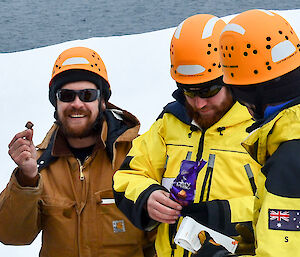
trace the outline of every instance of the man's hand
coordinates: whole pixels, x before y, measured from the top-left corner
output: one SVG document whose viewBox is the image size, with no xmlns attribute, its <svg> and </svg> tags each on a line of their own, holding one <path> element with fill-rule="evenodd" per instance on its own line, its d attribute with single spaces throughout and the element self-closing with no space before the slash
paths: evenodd
<svg viewBox="0 0 300 257">
<path fill-rule="evenodd" d="M 223 245 L 218 244 L 210 237 L 209 233 L 205 231 L 201 231 L 198 236 L 201 244 L 201 248 L 200 249 L 196 254 L 192 254 L 191 257 L 225 257 L 229 256 L 236 257 L 236 255 L 233 255 L 222 246 Z"/>
<path fill-rule="evenodd" d="M 25 177 L 29 179 L 33 179 L 37 176 L 38 172 L 37 167 L 37 152 L 35 147 L 32 141 L 33 134 L 33 130 L 32 129 L 28 129 L 26 130 L 15 135 L 15 136 L 12 140 L 8 146 L 9 147 L 9 151 L 8 152 L 11 157 L 13 160 L 18 166 L 20 170 Z"/>
<path fill-rule="evenodd" d="M 157 190 L 153 192 L 152 192 L 149 197 L 147 201 L 147 211 L 149 215 L 152 219 L 163 223 L 174 224 L 178 218 L 179 217 L 182 206 L 176 202 L 170 199 L 170 194 L 162 190 Z"/>
</svg>

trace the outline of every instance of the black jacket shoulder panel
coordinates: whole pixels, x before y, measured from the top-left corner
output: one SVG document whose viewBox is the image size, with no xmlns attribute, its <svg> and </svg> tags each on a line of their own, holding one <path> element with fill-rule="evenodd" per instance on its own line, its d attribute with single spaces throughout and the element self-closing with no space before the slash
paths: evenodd
<svg viewBox="0 0 300 257">
<path fill-rule="evenodd" d="M 172 94 L 176 101 L 171 102 L 166 105 L 161 113 L 158 117 L 157 119 L 158 119 L 162 118 L 165 113 L 170 113 L 180 120 L 182 122 L 186 124 L 191 125 L 191 122 L 192 120 L 188 114 L 186 110 L 185 103 L 185 99 L 183 93 L 181 89 L 178 89 Z"/>
<path fill-rule="evenodd" d="M 108 126 L 108 130 L 106 143 L 107 153 L 111 160 L 113 159 L 113 145 L 117 138 L 127 130 L 132 127 L 136 125 L 134 124 L 129 124 L 131 123 L 124 121 L 125 117 L 117 113 L 117 115 L 120 117 L 118 118 L 117 119 L 114 113 L 113 114 L 114 110 L 107 109 L 104 113 L 105 118 Z"/>
<path fill-rule="evenodd" d="M 38 169 L 39 172 L 43 169 L 47 167 L 59 157 L 52 156 L 52 150 L 54 143 L 57 132 L 53 133 L 50 139 L 49 143 L 47 147 L 38 159 L 37 161 Z"/>
<path fill-rule="evenodd" d="M 299 156 L 300 152 L 300 140 L 292 140 L 282 143 L 274 153 L 267 161 L 262 170 L 263 173 L 266 177 L 266 187 L 267 191 L 275 195 L 292 198 L 300 198 L 299 176 L 300 178 L 300 160 Z"/>
</svg>

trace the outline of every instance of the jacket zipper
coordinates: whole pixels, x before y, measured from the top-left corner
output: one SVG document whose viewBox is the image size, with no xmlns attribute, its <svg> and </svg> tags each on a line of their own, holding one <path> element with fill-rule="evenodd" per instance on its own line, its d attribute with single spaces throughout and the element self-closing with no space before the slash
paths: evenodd
<svg viewBox="0 0 300 257">
<path fill-rule="evenodd" d="M 203 130 L 200 138 L 199 143 L 197 155 L 197 159 L 195 160 L 199 161 L 201 160 L 203 152 L 204 136 L 206 131 L 204 130 Z"/>
<path fill-rule="evenodd" d="M 79 164 L 79 177 L 81 181 L 83 181 L 85 177 L 84 176 L 83 169 L 83 165 L 82 165 L 80 160 L 78 158 L 77 160 Z"/>
<path fill-rule="evenodd" d="M 80 165 L 80 180 L 83 181 L 84 179 L 83 167 L 84 166 Z"/>
</svg>

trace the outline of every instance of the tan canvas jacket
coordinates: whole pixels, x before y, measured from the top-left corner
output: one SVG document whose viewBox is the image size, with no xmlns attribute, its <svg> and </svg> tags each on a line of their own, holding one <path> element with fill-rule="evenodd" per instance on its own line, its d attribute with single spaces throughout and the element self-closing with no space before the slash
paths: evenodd
<svg viewBox="0 0 300 257">
<path fill-rule="evenodd" d="M 18 170 L 14 171 L 6 188 L 0 195 L 0 241 L 5 244 L 22 245 L 31 243 L 42 230 L 42 245 L 40 256 L 45 257 L 104 257 L 121 256 L 132 257 L 153 256 L 151 244 L 154 240 L 153 235 L 148 234 L 134 227 L 115 205 L 112 189 L 112 177 L 114 173 L 120 166 L 131 146 L 131 140 L 138 136 L 139 122 L 135 117 L 127 112 L 119 110 L 107 110 L 106 115 L 106 120 L 103 125 L 101 137 L 95 147 L 93 154 L 82 164 L 70 153 L 65 140 L 57 125 L 53 126 L 43 141 L 38 147 L 38 155 L 43 154 L 53 139 L 53 146 L 51 150 L 52 163 L 45 165 L 50 160 L 39 160 L 38 165 L 47 167 L 40 169 L 40 179 L 37 187 L 20 187 L 15 175 Z"/>
</svg>

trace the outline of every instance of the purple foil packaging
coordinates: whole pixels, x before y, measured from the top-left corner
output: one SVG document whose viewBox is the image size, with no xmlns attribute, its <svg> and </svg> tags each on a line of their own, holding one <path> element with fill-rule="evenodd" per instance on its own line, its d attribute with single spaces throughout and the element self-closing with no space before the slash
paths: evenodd
<svg viewBox="0 0 300 257">
<path fill-rule="evenodd" d="M 207 162 L 201 159 L 202 160 L 198 161 L 183 160 L 181 164 L 180 171 L 178 175 L 173 182 L 173 184 L 170 190 L 170 198 L 181 204 L 183 206 L 185 206 L 191 203 L 193 203 L 195 195 L 196 186 L 196 182 L 198 174 L 203 167 L 204 167 L 206 163 Z"/>
</svg>

